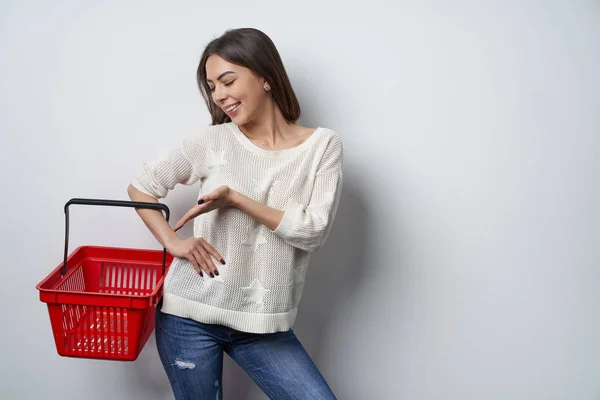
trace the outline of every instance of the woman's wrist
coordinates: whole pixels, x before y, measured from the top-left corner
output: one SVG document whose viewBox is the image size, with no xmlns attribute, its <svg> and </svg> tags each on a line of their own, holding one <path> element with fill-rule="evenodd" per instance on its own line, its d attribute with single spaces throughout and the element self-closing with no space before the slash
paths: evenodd
<svg viewBox="0 0 600 400">
<path fill-rule="evenodd" d="M 243 197 L 239 192 L 230 189 L 230 193 L 229 194 L 231 206 L 238 208 L 240 207 L 241 201 Z"/>
<path fill-rule="evenodd" d="M 180 240 L 180 239 L 174 231 L 173 233 L 168 235 L 163 241 L 163 246 L 168 249 L 177 241 Z"/>
</svg>

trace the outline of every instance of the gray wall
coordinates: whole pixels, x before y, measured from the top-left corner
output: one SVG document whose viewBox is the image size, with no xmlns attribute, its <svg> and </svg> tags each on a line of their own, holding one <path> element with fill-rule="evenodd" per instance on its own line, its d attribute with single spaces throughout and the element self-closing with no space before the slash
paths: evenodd
<svg viewBox="0 0 600 400">
<path fill-rule="evenodd" d="M 600 400 L 599 184 L 600 162 L 600 4 L 596 1 L 423 1 L 384 3 L 376 0 L 353 5 L 347 1 L 255 2 L 232 0 L 225 2 L 163 2 L 3 1 L 0 6 L 0 133 L 2 205 L 2 253 L 0 399 L 167 399 L 172 397 L 152 340 L 134 364 L 61 358 L 56 354 L 45 304 L 40 302 L 34 286 L 61 262 L 63 240 L 63 204 L 71 197 L 127 198 L 125 188 L 142 161 L 210 121 L 195 84 L 195 67 L 205 43 L 228 28 L 250 26 L 264 30 L 278 46 L 303 107 L 302 124 L 336 129 L 345 141 L 345 186 L 337 218 L 328 243 L 313 258 L 295 330 L 340 399 L 477 400 Z M 80 207 L 72 214 L 72 248 L 84 244 L 158 248 L 155 240 L 132 211 Z M 226 399 L 263 399 L 263 395 L 239 367 L 227 359 L 224 380 Z M 191 205 L 198 187 L 181 187 L 166 199 L 177 220 Z"/>
</svg>

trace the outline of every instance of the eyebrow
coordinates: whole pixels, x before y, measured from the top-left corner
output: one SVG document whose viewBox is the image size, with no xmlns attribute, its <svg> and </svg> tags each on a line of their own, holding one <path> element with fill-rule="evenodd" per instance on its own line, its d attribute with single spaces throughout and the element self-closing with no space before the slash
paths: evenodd
<svg viewBox="0 0 600 400">
<path fill-rule="evenodd" d="M 220 76 L 216 79 L 218 80 L 222 80 L 220 79 L 226 75 L 234 73 L 233 71 L 226 71 L 219 75 Z M 207 78 L 207 82 L 213 82 L 212 80 L 208 79 Z"/>
</svg>

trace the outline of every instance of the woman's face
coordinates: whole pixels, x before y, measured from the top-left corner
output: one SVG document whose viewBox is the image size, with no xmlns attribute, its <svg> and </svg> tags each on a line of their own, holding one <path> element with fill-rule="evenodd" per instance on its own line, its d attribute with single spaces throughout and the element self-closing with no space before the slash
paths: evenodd
<svg viewBox="0 0 600 400">
<path fill-rule="evenodd" d="M 213 102 L 225 112 L 236 125 L 243 125 L 252 120 L 259 114 L 261 109 L 265 106 L 268 99 L 267 93 L 264 88 L 264 80 L 257 76 L 249 69 L 229 62 L 217 55 L 212 55 L 207 58 L 206 66 L 207 82 L 210 88 Z"/>
</svg>

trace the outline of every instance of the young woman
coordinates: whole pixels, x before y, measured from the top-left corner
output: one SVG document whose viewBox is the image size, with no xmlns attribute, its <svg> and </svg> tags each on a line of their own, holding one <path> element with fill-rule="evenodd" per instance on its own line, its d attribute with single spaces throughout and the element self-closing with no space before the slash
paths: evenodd
<svg viewBox="0 0 600 400">
<path fill-rule="evenodd" d="M 156 338 L 158 350 L 176 399 L 222 399 L 222 372 L 224 352 L 237 362 L 269 397 L 275 399 L 336 399 L 329 386 L 293 332 L 293 327 L 311 254 L 324 244 L 335 217 L 342 187 L 343 148 L 339 135 L 331 129 L 303 127 L 297 124 L 300 108 L 277 49 L 268 36 L 256 29 L 237 29 L 228 31 L 208 44 L 201 58 L 197 72 L 198 84 L 212 117 L 212 125 L 183 139 L 180 145 L 145 163 L 127 190 L 133 201 L 157 202 L 178 184 L 190 185 L 201 181 L 199 202 L 172 229 L 159 211 L 137 209 L 138 214 L 160 243 L 175 257 L 165 279 L 163 299 L 156 312 Z M 194 218 L 194 236 L 186 239 L 178 237 L 175 231 Z"/>
</svg>

